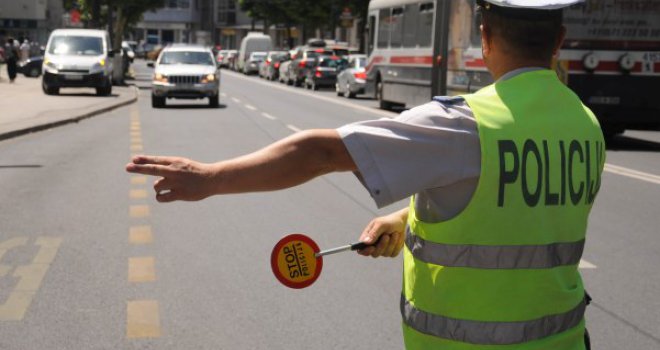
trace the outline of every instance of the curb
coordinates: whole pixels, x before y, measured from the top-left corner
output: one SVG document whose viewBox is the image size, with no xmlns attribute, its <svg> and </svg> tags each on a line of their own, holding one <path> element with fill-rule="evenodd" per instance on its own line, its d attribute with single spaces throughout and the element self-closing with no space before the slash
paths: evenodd
<svg viewBox="0 0 660 350">
<path fill-rule="evenodd" d="M 108 106 L 76 116 L 69 118 L 43 124 L 35 125 L 27 128 L 6 132 L 0 134 L 0 141 L 1 141 L 27 134 L 41 131 L 73 123 L 76 123 L 81 121 L 113 110 L 133 103 L 137 101 L 139 94 L 139 90 L 133 85 L 133 90 L 134 96 L 128 100 L 112 105 Z"/>
</svg>

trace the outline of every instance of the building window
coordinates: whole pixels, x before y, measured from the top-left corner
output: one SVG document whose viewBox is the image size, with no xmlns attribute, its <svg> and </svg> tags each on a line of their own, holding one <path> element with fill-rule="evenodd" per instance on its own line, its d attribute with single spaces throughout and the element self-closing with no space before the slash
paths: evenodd
<svg viewBox="0 0 660 350">
<path fill-rule="evenodd" d="M 171 8 L 175 8 L 186 9 L 190 8 L 190 1 L 192 0 L 167 0 L 166 3 L 166 7 Z"/>
<path fill-rule="evenodd" d="M 217 14 L 218 22 L 223 25 L 234 25 L 236 22 L 236 0 L 218 0 L 218 12 Z"/>
</svg>

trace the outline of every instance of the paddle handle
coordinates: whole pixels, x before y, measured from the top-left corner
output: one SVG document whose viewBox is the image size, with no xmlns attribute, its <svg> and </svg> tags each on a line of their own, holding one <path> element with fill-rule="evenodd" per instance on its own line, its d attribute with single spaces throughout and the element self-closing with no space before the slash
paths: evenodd
<svg viewBox="0 0 660 350">
<path fill-rule="evenodd" d="M 358 242 L 348 245 L 342 246 L 321 251 L 315 254 L 317 258 L 322 256 L 334 254 L 342 252 L 351 250 L 352 251 L 361 250 L 366 248 L 370 246 L 377 245 L 380 240 L 380 236 L 376 242 L 372 244 L 368 244 L 363 242 Z"/>
</svg>

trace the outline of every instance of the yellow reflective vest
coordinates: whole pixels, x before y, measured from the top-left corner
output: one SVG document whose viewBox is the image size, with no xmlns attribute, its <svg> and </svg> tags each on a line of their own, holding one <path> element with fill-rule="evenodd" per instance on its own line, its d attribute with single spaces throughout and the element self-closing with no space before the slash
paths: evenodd
<svg viewBox="0 0 660 350">
<path fill-rule="evenodd" d="M 477 188 L 468 206 L 456 217 L 440 223 L 422 222 L 416 215 L 412 198 L 404 248 L 404 272 L 401 305 L 404 338 L 406 349 L 553 349 L 570 350 L 584 349 L 584 290 L 578 267 L 584 246 L 588 215 L 601 184 L 601 175 L 605 161 L 605 146 L 602 133 L 596 118 L 574 93 L 562 84 L 551 69 L 523 73 L 508 80 L 498 82 L 464 98 L 476 117 L 481 145 L 481 174 Z"/>
</svg>

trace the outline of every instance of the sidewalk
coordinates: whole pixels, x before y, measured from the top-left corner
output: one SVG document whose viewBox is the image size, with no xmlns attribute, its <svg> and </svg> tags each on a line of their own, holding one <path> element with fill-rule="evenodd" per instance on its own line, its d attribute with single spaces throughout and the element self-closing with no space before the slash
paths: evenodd
<svg viewBox="0 0 660 350">
<path fill-rule="evenodd" d="M 104 97 L 96 96 L 94 89 L 89 88 L 61 89 L 59 95 L 51 96 L 44 94 L 41 88 L 41 78 L 27 78 L 20 73 L 13 84 L 9 83 L 5 71 L 0 82 L 0 140 L 1 140 L 82 120 L 131 103 L 137 100 L 137 89 L 131 86 L 114 86 L 111 96 Z"/>
</svg>

